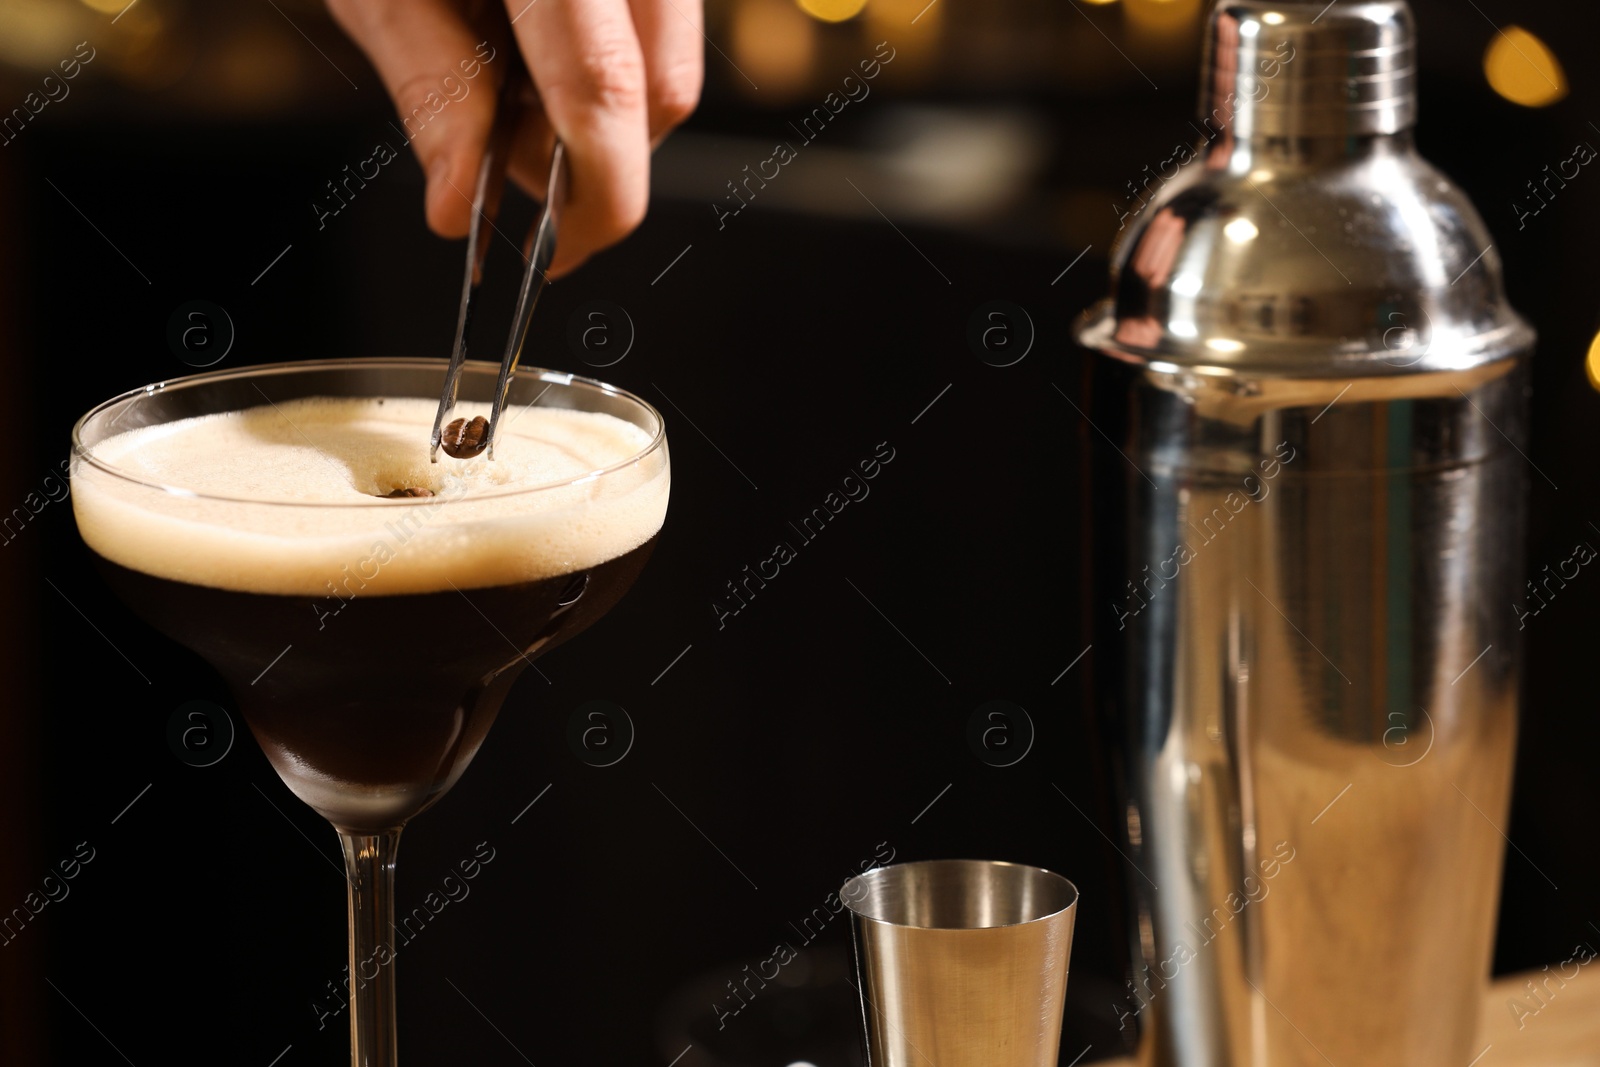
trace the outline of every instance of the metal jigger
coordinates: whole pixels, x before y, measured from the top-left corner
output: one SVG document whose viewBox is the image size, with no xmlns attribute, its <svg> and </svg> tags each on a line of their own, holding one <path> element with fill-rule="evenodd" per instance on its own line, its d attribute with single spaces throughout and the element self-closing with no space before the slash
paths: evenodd
<svg viewBox="0 0 1600 1067">
<path fill-rule="evenodd" d="M 879 868 L 847 880 L 839 894 L 850 910 L 870 1067 L 1056 1067 L 1077 896 L 1073 883 L 1050 871 L 1000 862 L 941 859 Z"/>
</svg>

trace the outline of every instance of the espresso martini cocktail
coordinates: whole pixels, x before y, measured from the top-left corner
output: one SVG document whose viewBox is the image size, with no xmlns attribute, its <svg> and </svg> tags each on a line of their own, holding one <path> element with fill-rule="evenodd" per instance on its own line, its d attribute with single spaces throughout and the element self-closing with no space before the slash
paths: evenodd
<svg viewBox="0 0 1600 1067">
<path fill-rule="evenodd" d="M 511 681 L 534 654 L 593 623 L 629 587 L 642 566 L 665 510 L 666 478 L 649 463 L 595 477 L 649 448 L 652 434 L 611 414 L 537 407 L 509 414 L 494 459 L 428 461 L 428 434 L 436 402 L 424 397 L 296 398 L 127 430 L 97 443 L 74 477 L 79 531 L 123 599 L 160 630 L 204 656 L 227 678 L 256 737 L 290 788 L 341 829 L 380 830 L 401 824 L 448 787 L 477 747 Z M 463 404 L 458 409 L 469 418 L 487 405 Z"/>
<path fill-rule="evenodd" d="M 226 679 L 249 726 L 285 783 L 340 831 L 351 876 L 352 974 L 369 975 L 389 952 L 393 858 L 400 828 L 453 785 L 476 752 L 515 678 L 538 655 L 596 622 L 628 590 L 645 563 L 666 513 L 670 468 L 661 418 L 647 403 L 617 389 L 568 375 L 524 369 L 512 381 L 493 456 L 429 459 L 429 433 L 446 364 L 438 360 L 339 360 L 198 375 L 125 394 L 89 412 L 76 427 L 72 494 L 79 531 L 117 593 L 153 626 L 205 657 Z M 352 990 L 353 1064 L 375 1067 L 393 1064 L 393 965 Z M 456 415 L 488 416 L 497 366 L 468 363 Z"/>
</svg>

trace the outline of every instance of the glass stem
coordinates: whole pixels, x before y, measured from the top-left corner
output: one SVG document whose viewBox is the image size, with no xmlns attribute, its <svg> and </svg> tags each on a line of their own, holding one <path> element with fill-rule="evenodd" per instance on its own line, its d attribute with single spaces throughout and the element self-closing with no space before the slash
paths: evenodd
<svg viewBox="0 0 1600 1067">
<path fill-rule="evenodd" d="M 393 878 L 400 828 L 373 834 L 340 831 L 348 881 L 350 1021 L 352 1067 L 396 1067 L 395 961 L 390 939 L 393 926 Z"/>
</svg>

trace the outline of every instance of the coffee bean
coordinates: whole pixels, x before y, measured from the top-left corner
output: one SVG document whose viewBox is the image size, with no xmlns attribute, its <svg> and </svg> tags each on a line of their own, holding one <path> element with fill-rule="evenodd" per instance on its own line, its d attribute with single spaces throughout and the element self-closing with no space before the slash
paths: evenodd
<svg viewBox="0 0 1600 1067">
<path fill-rule="evenodd" d="M 462 418 L 457 418 L 447 425 L 441 437 L 441 447 L 451 458 L 470 459 L 482 453 L 487 446 L 487 420 L 482 416 L 476 416 L 469 422 Z"/>
<path fill-rule="evenodd" d="M 412 498 L 431 497 L 435 495 L 432 490 L 422 487 L 405 487 L 397 488 L 386 494 L 386 498 Z"/>
</svg>

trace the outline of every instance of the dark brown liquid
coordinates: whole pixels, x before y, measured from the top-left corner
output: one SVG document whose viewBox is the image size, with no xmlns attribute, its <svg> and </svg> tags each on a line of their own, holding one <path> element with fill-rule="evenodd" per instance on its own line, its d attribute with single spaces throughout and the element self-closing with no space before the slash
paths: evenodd
<svg viewBox="0 0 1600 1067">
<path fill-rule="evenodd" d="M 158 578 L 98 559 L 108 581 L 122 599 L 156 628 L 205 657 L 227 680 L 254 735 L 290 789 L 341 829 L 370 831 L 396 827 L 431 804 L 460 776 L 481 743 L 515 678 L 533 657 L 588 627 L 606 613 L 632 585 L 652 551 L 654 537 L 642 546 L 596 567 L 549 579 L 495 587 L 388 596 L 363 595 L 359 578 L 336 586 L 337 596 L 289 596 L 236 592 Z"/>
</svg>

